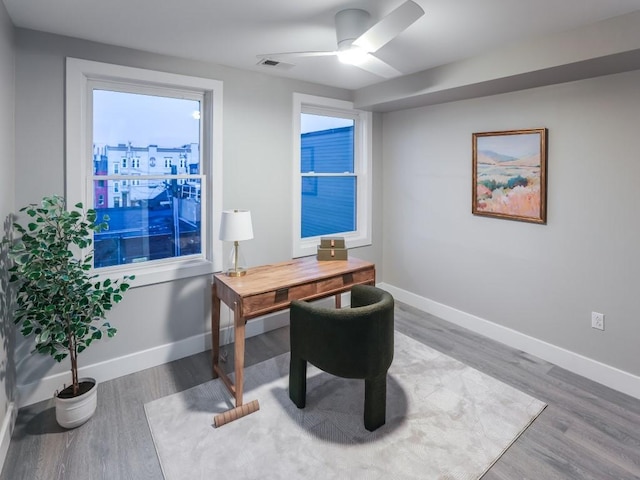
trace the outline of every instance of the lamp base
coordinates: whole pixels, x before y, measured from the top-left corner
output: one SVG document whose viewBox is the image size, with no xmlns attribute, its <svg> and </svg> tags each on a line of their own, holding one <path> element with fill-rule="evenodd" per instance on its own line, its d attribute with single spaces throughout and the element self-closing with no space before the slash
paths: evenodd
<svg viewBox="0 0 640 480">
<path fill-rule="evenodd" d="M 239 249 L 239 241 L 234 241 L 233 249 L 231 249 L 227 271 L 226 269 L 225 274 L 231 277 L 240 277 L 245 275 L 246 271 L 244 259 Z"/>
<path fill-rule="evenodd" d="M 246 275 L 247 271 L 246 269 L 242 268 L 239 268 L 235 269 L 230 269 L 225 272 L 226 275 L 232 277 L 240 277 Z"/>
</svg>

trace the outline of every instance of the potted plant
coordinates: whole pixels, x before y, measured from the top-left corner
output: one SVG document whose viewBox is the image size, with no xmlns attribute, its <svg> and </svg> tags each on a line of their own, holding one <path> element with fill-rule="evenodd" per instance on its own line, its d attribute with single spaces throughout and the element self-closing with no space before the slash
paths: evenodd
<svg viewBox="0 0 640 480">
<path fill-rule="evenodd" d="M 106 313 L 123 298 L 123 293 L 131 287 L 128 281 L 134 279 L 133 275 L 118 279 L 100 278 L 92 272 L 93 251 L 86 253 L 92 242 L 92 234 L 108 228 L 108 216 L 98 223 L 96 209 L 83 210 L 82 203 L 75 204 L 76 210 L 67 211 L 65 199 L 57 195 L 44 198 L 40 204 L 32 204 L 21 209 L 28 217 L 26 227 L 16 222 L 14 227 L 22 236 L 10 246 L 9 252 L 13 262 L 10 280 L 16 287 L 14 321 L 24 336 L 34 338 L 34 352 L 51 356 L 58 362 L 70 357 L 72 383 L 56 393 L 56 419 L 62 427 L 71 428 L 81 425 L 94 414 L 97 403 L 97 383 L 93 378 L 78 378 L 78 355 L 98 339 L 115 336 L 116 329 L 106 322 Z"/>
</svg>

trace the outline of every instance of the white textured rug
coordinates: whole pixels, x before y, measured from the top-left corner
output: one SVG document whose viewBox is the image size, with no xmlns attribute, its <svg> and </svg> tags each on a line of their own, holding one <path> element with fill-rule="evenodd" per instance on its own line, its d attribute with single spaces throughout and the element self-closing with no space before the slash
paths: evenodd
<svg viewBox="0 0 640 480">
<path fill-rule="evenodd" d="M 245 369 L 245 401 L 259 400 L 261 410 L 218 428 L 213 427 L 213 416 L 231 407 L 230 398 L 219 379 L 146 404 L 145 411 L 166 480 L 226 478 L 231 479 L 350 479 L 479 479 L 542 411 L 546 405 L 532 397 L 401 334 L 396 331 L 394 361 L 389 372 L 387 392 L 387 424 L 372 433 L 363 428 L 364 381 L 339 379 L 308 365 L 307 407 L 299 411 L 288 397 L 288 353 Z"/>
</svg>

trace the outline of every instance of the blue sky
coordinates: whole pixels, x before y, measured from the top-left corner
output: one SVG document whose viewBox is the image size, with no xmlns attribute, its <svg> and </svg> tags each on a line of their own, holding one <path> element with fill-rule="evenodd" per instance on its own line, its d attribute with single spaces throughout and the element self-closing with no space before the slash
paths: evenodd
<svg viewBox="0 0 640 480">
<path fill-rule="evenodd" d="M 335 117 L 331 117 L 308 114 L 302 114 L 301 119 L 301 133 L 305 133 L 349 126 L 353 125 L 353 119 L 346 119 Z"/>
<path fill-rule="evenodd" d="M 95 90 L 93 99 L 94 137 L 94 143 L 101 145 L 107 144 L 114 145 L 131 141 L 134 146 L 146 146 L 152 144 L 156 144 L 160 146 L 171 147 L 192 143 L 199 143 L 199 120 L 194 117 L 194 112 L 199 112 L 200 106 L 198 101 L 182 99 L 99 90 Z"/>
</svg>

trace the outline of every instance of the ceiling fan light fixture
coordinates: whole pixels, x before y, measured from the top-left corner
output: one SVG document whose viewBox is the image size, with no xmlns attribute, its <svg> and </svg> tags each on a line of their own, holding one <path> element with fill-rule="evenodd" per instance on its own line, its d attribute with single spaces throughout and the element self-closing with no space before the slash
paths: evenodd
<svg viewBox="0 0 640 480">
<path fill-rule="evenodd" d="M 262 66 L 268 65 L 273 69 L 273 63 L 280 62 L 282 58 L 316 57 L 323 56 L 338 56 L 340 63 L 352 65 L 375 75 L 385 78 L 394 78 L 403 73 L 374 55 L 379 49 L 399 35 L 422 16 L 425 12 L 414 0 L 406 0 L 400 6 L 379 20 L 373 25 L 369 27 L 370 15 L 367 11 L 360 9 L 346 9 L 335 13 L 335 25 L 337 45 L 337 51 L 314 51 L 284 52 L 258 55 Z"/>
<path fill-rule="evenodd" d="M 350 47 L 339 51 L 337 53 L 338 58 L 341 63 L 352 65 L 360 65 L 366 60 L 368 53 L 367 51 L 359 47 L 355 46 Z"/>
</svg>

